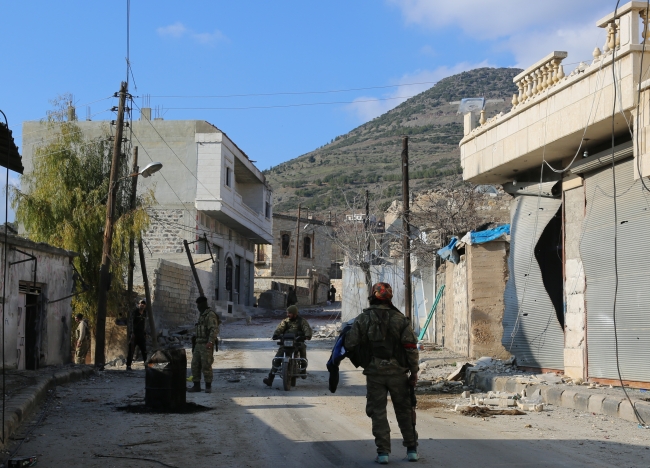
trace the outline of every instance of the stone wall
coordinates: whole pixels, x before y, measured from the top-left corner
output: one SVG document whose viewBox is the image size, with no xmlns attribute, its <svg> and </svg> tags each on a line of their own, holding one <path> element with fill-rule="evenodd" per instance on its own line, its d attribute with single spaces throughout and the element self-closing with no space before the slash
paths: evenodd
<svg viewBox="0 0 650 468">
<path fill-rule="evenodd" d="M 180 253 L 184 252 L 183 239 L 188 238 L 189 233 L 188 228 L 195 228 L 195 223 L 193 219 L 188 219 L 191 215 L 187 210 L 177 209 L 156 209 L 150 211 L 150 225 L 143 237 L 143 241 L 147 244 L 147 251 L 154 254 L 169 253 Z"/>
<path fill-rule="evenodd" d="M 468 294 L 467 283 L 467 260 L 465 255 L 461 255 L 460 261 L 454 268 L 451 276 L 452 282 L 450 289 L 453 293 L 453 298 L 451 302 L 453 305 L 453 317 L 450 321 L 453 326 L 446 330 L 447 336 L 446 342 L 448 348 L 463 355 L 468 356 L 469 352 Z"/>
<path fill-rule="evenodd" d="M 564 232 L 565 278 L 565 302 L 566 306 L 565 323 L 564 369 L 566 374 L 573 378 L 586 378 L 585 353 L 586 334 L 585 315 L 585 281 L 583 268 L 579 250 L 585 214 L 585 207 L 584 186 L 580 186 L 564 191 L 564 215 L 565 219 Z"/>
</svg>

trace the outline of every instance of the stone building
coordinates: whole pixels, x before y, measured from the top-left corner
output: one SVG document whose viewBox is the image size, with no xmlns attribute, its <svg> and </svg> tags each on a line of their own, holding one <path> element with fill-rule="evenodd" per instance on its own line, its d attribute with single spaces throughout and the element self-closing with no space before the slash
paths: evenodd
<svg viewBox="0 0 650 468">
<path fill-rule="evenodd" d="M 202 286 L 212 306 L 221 314 L 242 316 L 254 303 L 254 275 L 255 245 L 272 243 L 272 190 L 261 173 L 245 153 L 222 131 L 208 122 L 199 120 L 168 121 L 160 119 L 150 120 L 151 109 L 142 109 L 141 119 L 133 122 L 125 134 L 137 148 L 140 168 L 153 161 L 163 162 L 163 169 L 153 177 L 138 180 L 138 194 L 151 189 L 157 202 L 149 211 L 151 225 L 144 238 L 149 274 L 149 281 L 157 281 L 152 303 L 156 320 L 171 327 L 192 322 L 194 318 L 177 311 L 177 307 L 186 308 L 190 315 L 197 313 L 193 296 L 183 295 L 182 305 L 170 302 L 170 296 L 162 293 L 167 290 L 176 294 L 173 289 L 188 278 L 194 284 L 191 274 L 186 271 L 185 278 L 164 275 L 173 269 L 168 262 L 190 268 L 182 241 L 194 242 L 190 245 L 196 261 L 209 259 L 198 267 L 209 272 Z M 24 170 L 29 173 L 34 148 L 48 139 L 48 127 L 40 122 L 24 122 L 23 127 Z M 78 121 L 78 125 L 87 138 L 109 135 L 110 121 Z"/>
<path fill-rule="evenodd" d="M 465 137 L 459 142 L 464 180 L 482 184 L 500 184 L 515 196 L 511 206 L 511 236 L 508 283 L 504 294 L 503 345 L 511 348 L 519 366 L 562 371 L 573 378 L 645 387 L 650 380 L 650 314 L 648 310 L 650 286 L 650 191 L 650 144 L 650 80 L 645 80 L 650 63 L 644 37 L 648 37 L 645 2 L 629 2 L 597 22 L 604 45 L 594 44 L 593 61 L 581 63 L 567 75 L 562 64 L 568 53 L 554 51 L 513 78 L 518 91 L 512 98 L 512 110 L 487 119 L 465 114 Z"/>
<path fill-rule="evenodd" d="M 256 246 L 255 269 L 255 288 L 257 297 L 263 292 L 273 288 L 282 291 L 293 285 L 296 266 L 296 254 L 298 255 L 297 270 L 298 282 L 297 280 L 299 305 L 309 305 L 323 303 L 327 300 L 326 290 L 329 289 L 329 272 L 331 265 L 331 253 L 332 249 L 331 228 L 330 223 L 310 218 L 302 218 L 298 221 L 297 217 L 273 212 L 273 242 L 269 245 L 260 244 Z"/>
</svg>

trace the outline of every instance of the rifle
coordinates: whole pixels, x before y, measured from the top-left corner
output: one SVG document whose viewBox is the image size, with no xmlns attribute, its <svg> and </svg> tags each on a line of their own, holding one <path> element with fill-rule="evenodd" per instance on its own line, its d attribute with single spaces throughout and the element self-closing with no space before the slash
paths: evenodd
<svg viewBox="0 0 650 468">
<path fill-rule="evenodd" d="M 416 424 L 416 409 L 417 401 L 415 391 L 415 386 L 409 384 L 410 395 L 412 410 L 412 423 L 415 436 L 415 437 L 417 441 L 417 433 L 415 428 Z"/>
</svg>

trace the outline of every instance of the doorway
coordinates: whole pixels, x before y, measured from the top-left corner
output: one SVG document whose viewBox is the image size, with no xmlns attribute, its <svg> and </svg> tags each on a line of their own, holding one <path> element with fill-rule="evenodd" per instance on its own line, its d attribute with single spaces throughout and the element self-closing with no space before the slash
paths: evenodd
<svg viewBox="0 0 650 468">
<path fill-rule="evenodd" d="M 19 283 L 19 302 L 17 326 L 17 365 L 18 369 L 35 370 L 39 368 L 40 359 L 41 337 L 40 329 L 41 325 L 41 287 L 35 287 L 31 284 Z"/>
</svg>

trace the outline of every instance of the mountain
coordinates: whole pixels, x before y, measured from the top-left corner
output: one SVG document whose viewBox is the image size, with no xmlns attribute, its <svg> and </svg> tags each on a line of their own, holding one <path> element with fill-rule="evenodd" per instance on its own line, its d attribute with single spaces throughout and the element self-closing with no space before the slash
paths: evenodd
<svg viewBox="0 0 650 468">
<path fill-rule="evenodd" d="M 328 145 L 263 171 L 274 190 L 275 212 L 295 211 L 299 202 L 313 214 L 341 213 L 350 211 L 345 200 L 368 189 L 374 205 L 383 210 L 395 199 L 401 199 L 401 159 L 402 135 L 409 135 L 410 188 L 414 192 L 435 188 L 452 180 L 458 180 L 460 169 L 458 144 L 463 135 L 463 116 L 457 113 L 459 100 L 469 97 L 486 97 L 486 118 L 510 110 L 512 95 L 518 91 L 512 80 L 522 70 L 511 68 L 481 68 L 451 76 L 441 80 L 433 87 L 409 99 L 393 109 L 343 135 L 335 137 Z"/>
</svg>

